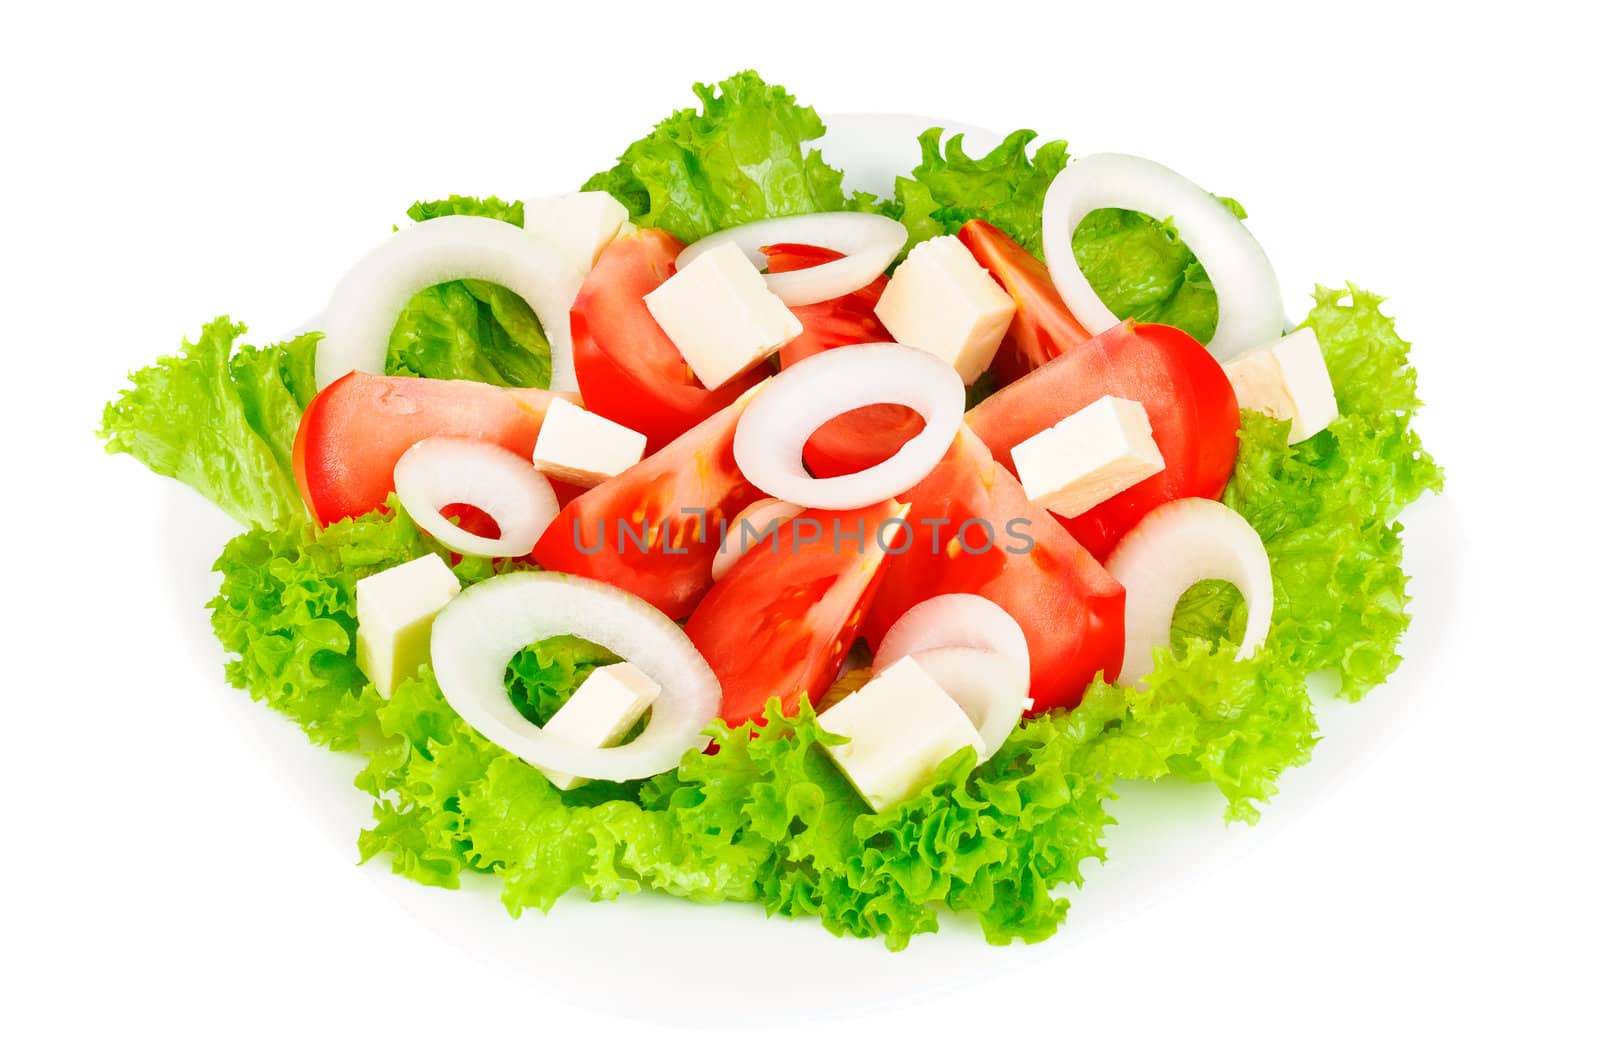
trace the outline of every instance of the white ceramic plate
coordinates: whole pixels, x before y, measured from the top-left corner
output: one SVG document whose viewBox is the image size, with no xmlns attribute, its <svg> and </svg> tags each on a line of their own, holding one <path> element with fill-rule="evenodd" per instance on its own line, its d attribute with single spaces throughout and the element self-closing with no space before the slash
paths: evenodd
<svg viewBox="0 0 1600 1063">
<path fill-rule="evenodd" d="M 474 959 L 582 1006 L 681 1025 L 723 1025 L 759 1022 L 762 1016 L 718 1008 L 730 972 L 749 986 L 805 985 L 808 1011 L 814 1015 L 858 1011 L 971 986 L 993 974 L 1059 955 L 1090 934 L 1106 932 L 1291 824 L 1315 801 L 1333 793 L 1376 748 L 1407 723 L 1428 695 L 1430 670 L 1445 658 L 1461 596 L 1459 574 L 1466 570 L 1461 522 L 1448 498 L 1429 497 L 1406 513 L 1406 558 L 1415 620 L 1402 648 L 1408 660 L 1397 675 L 1358 705 L 1324 701 L 1320 717 L 1324 737 L 1310 766 L 1290 772 L 1256 828 L 1223 827 L 1221 798 L 1209 787 L 1174 782 L 1125 786 L 1107 842 L 1110 864 L 1086 866 L 1086 887 L 1069 893 L 1073 911 L 1058 936 L 1038 946 L 989 947 L 971 921 L 946 916 L 944 931 L 917 939 L 906 953 L 890 954 L 879 941 L 836 940 L 813 920 L 768 919 L 754 904 L 702 906 L 650 894 L 597 905 L 577 895 L 560 902 L 548 917 L 533 912 L 513 922 L 498 902 L 498 878 L 471 875 L 460 892 L 428 888 L 391 874 L 383 862 L 363 869 L 376 890 Z M 223 653 L 212 636 L 205 606 L 218 585 L 209 565 L 237 527 L 188 489 L 165 481 L 163 557 L 175 627 L 200 667 L 217 675 L 217 697 L 279 780 L 286 806 L 299 807 L 329 841 L 328 873 L 340 872 L 356 858 L 355 835 L 370 819 L 370 800 L 351 785 L 362 759 L 316 748 L 287 720 L 222 684 Z M 842 115 L 831 118 L 822 151 L 847 173 L 847 185 L 889 195 L 895 174 L 908 172 L 920 160 L 915 136 L 932 124 L 967 133 L 973 155 L 998 143 L 994 134 L 955 123 L 904 115 Z M 1285 292 L 1309 291 L 1313 277 L 1285 277 Z M 1291 319 L 1308 307 L 1290 306 Z"/>
</svg>

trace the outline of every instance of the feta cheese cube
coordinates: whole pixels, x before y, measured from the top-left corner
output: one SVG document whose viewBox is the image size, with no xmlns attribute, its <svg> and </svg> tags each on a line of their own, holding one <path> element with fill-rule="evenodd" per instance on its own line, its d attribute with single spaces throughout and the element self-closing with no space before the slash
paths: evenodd
<svg viewBox="0 0 1600 1063">
<path fill-rule="evenodd" d="M 804 327 L 786 305 L 769 290 L 759 270 L 734 243 L 724 243 L 704 252 L 643 298 L 651 314 L 681 353 L 701 385 L 714 390 L 799 335 Z"/>
<path fill-rule="evenodd" d="M 524 208 L 524 230 L 530 236 L 555 248 L 579 270 L 585 272 L 592 267 L 602 249 L 615 238 L 628 219 L 628 210 L 607 192 L 588 191 L 543 198 L 526 202 Z"/>
<path fill-rule="evenodd" d="M 877 317 L 899 343 L 927 351 L 949 362 L 969 386 L 989 367 L 1015 313 L 1015 302 L 956 236 L 931 238 L 913 248 L 891 277 L 875 308 Z"/>
<path fill-rule="evenodd" d="M 390 698 L 399 682 L 413 676 L 430 658 L 431 629 L 435 616 L 461 589 L 459 580 L 439 556 L 431 554 L 357 580 L 355 589 L 357 618 L 356 663 L 384 699 Z"/>
<path fill-rule="evenodd" d="M 1164 469 L 1164 459 L 1155 442 L 1147 413 L 1141 403 L 1106 395 L 1047 429 L 1017 444 L 1010 453 L 1026 496 L 1065 518 L 1073 518 Z"/>
<path fill-rule="evenodd" d="M 624 737 L 661 693 L 661 687 L 631 663 L 623 662 L 595 669 L 542 729 L 545 734 L 578 746 L 602 748 L 614 745 Z M 546 778 L 559 789 L 568 790 L 582 781 L 570 775 L 546 771 Z"/>
<path fill-rule="evenodd" d="M 642 459 L 647 440 L 643 434 L 586 410 L 564 399 L 551 400 L 536 441 L 532 457 L 536 469 L 554 479 L 590 488 L 624 471 Z"/>
<path fill-rule="evenodd" d="M 1288 443 L 1298 443 L 1320 432 L 1338 417 L 1338 408 L 1330 376 L 1315 333 L 1309 328 L 1302 328 L 1274 342 L 1242 353 L 1222 366 L 1233 387 L 1240 406 L 1264 412 L 1276 419 L 1291 421 Z"/>
<path fill-rule="evenodd" d="M 824 730 L 849 739 L 846 743 L 823 748 L 875 812 L 882 812 L 914 795 L 931 781 L 937 766 L 958 750 L 971 745 L 982 757 L 987 750 L 966 712 L 909 656 L 894 663 L 861 688 L 828 709 L 818 718 Z"/>
</svg>

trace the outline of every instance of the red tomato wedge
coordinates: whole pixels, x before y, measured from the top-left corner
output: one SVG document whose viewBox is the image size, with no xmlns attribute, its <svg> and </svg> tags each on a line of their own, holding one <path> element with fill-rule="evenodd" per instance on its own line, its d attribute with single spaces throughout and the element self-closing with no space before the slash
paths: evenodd
<svg viewBox="0 0 1600 1063">
<path fill-rule="evenodd" d="M 1239 412 L 1234 392 L 1220 365 L 1201 345 L 1181 330 L 1163 325 L 1124 323 L 1115 326 L 999 391 L 967 413 L 967 421 L 1009 471 L 1016 472 L 1010 457 L 1012 447 L 1107 394 L 1143 403 L 1166 469 L 1075 518 L 1062 520 L 1069 532 L 1097 558 L 1104 560 L 1119 540 L 1148 512 L 1164 502 L 1186 497 L 1219 498 L 1232 474 L 1238 447 Z"/>
<path fill-rule="evenodd" d="M 315 519 L 324 525 L 382 508 L 394 487 L 393 468 L 407 449 L 420 440 L 437 435 L 486 440 L 529 459 L 550 401 L 561 394 L 528 388 L 501 388 L 479 382 L 379 376 L 352 371 L 319 392 L 305 410 L 294 444 L 293 465 L 301 495 Z"/>
<path fill-rule="evenodd" d="M 643 297 L 674 274 L 676 258 L 685 246 L 665 231 L 648 229 L 620 236 L 605 248 L 581 287 L 570 313 L 576 377 L 587 409 L 646 434 L 648 452 L 655 452 L 732 401 L 770 373 L 764 362 L 713 391 L 698 384 L 680 352 L 650 314 Z"/>
<path fill-rule="evenodd" d="M 826 477 L 849 474 L 869 468 L 892 456 L 903 444 L 921 431 L 923 419 L 909 408 L 892 404 L 876 404 L 846 413 L 825 423 L 812 436 L 803 450 L 804 461 L 815 476 Z M 876 318 L 874 310 L 888 280 L 882 276 L 867 286 L 840 297 L 815 304 L 790 308 L 804 326 L 804 333 L 778 351 L 783 369 L 822 351 L 862 343 L 894 341 L 892 336 Z M 779 273 L 812 267 L 843 257 L 840 252 L 804 244 L 780 244 L 764 248 L 768 272 Z"/>
<path fill-rule="evenodd" d="M 631 592 L 675 619 L 688 616 L 712 584 L 711 567 L 719 546 L 721 524 L 764 495 L 744 478 L 734 461 L 732 446 L 736 425 L 746 403 L 738 399 L 628 470 L 592 488 L 565 506 L 534 548 L 534 560 L 546 569 L 591 577 Z"/>
<path fill-rule="evenodd" d="M 722 687 L 722 718 L 734 727 L 750 719 L 763 722 L 768 698 L 780 697 L 782 714 L 791 715 L 803 693 L 815 704 L 836 678 L 885 567 L 884 543 L 897 549 L 904 528 L 885 522 L 905 515 L 905 507 L 891 501 L 852 511 L 807 510 L 781 527 L 773 538 L 753 545 L 696 608 L 685 630 L 716 673 Z"/>
<path fill-rule="evenodd" d="M 1006 610 L 1023 629 L 1031 656 L 1033 713 L 1076 705 L 1096 673 L 1115 679 L 1123 656 L 1125 590 L 1044 509 L 1027 500 L 1017 480 L 996 462 L 989 450 L 971 430 L 963 428 L 936 470 L 901 499 L 911 506 L 912 547 L 890 558 L 862 632 L 875 649 L 887 629 L 911 606 L 945 593 L 972 593 L 988 599 Z"/>
<path fill-rule="evenodd" d="M 1017 312 L 992 364 L 997 382 L 1003 386 L 1014 381 L 1091 337 L 1062 301 L 1045 265 L 999 229 L 981 220 L 971 220 L 962 227 L 957 235 L 981 265 L 985 266 L 1016 302 Z"/>
</svg>

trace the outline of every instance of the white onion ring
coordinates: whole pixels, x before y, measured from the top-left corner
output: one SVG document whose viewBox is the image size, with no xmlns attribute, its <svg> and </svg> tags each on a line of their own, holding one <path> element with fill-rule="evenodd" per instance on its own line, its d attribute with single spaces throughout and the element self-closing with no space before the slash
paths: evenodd
<svg viewBox="0 0 1600 1063">
<path fill-rule="evenodd" d="M 726 536 L 721 544 L 712 564 L 712 579 L 719 580 L 752 548 L 760 544 L 769 525 L 775 530 L 803 511 L 802 507 L 774 498 L 764 498 L 745 507 L 729 524 Z M 755 530 L 752 536 L 744 535 L 741 525 L 746 522 Z"/>
<path fill-rule="evenodd" d="M 940 461 L 962 424 L 966 393 L 959 374 L 938 356 L 899 344 L 875 343 L 835 348 L 796 363 L 769 380 L 746 408 L 737 425 L 733 447 L 736 464 L 750 482 L 770 496 L 808 508 L 844 510 L 868 506 L 893 497 L 919 483 Z M 924 419 L 923 429 L 892 456 L 867 470 L 841 476 L 814 479 L 803 466 L 803 447 L 812 434 L 833 417 L 864 406 L 881 403 L 908 406 Z"/>
<path fill-rule="evenodd" d="M 846 257 L 808 268 L 764 276 L 769 290 L 789 306 L 805 306 L 846 295 L 870 284 L 893 262 L 909 236 L 902 223 L 879 215 L 854 212 L 824 212 L 769 219 L 740 225 L 705 237 L 681 251 L 676 263 L 679 270 L 709 249 L 732 242 L 759 268 L 766 267 L 761 247 L 784 243 L 801 243 L 837 251 Z"/>
<path fill-rule="evenodd" d="M 411 519 L 440 543 L 458 554 L 486 557 L 520 557 L 529 553 L 558 513 L 560 506 L 550 482 L 526 459 L 486 441 L 433 436 L 416 443 L 403 454 L 394 468 L 395 494 Z M 453 503 L 466 503 L 488 514 L 499 527 L 499 537 L 490 538 L 473 534 L 446 519 L 439 510 Z"/>
<path fill-rule="evenodd" d="M 479 279 L 504 286 L 528 301 L 550 341 L 552 353 L 551 390 L 577 390 L 568 315 L 583 278 L 556 249 L 531 238 L 518 226 L 491 218 L 457 215 L 429 219 L 397 232 L 355 264 L 338 283 L 325 310 L 315 361 L 316 381 L 319 390 L 353 370 L 383 374 L 389 340 L 401 312 L 414 295 L 433 285 L 455 279 Z"/>
<path fill-rule="evenodd" d="M 1014 618 L 996 603 L 974 594 L 953 593 L 935 596 L 911 607 L 890 626 L 879 643 L 873 666 L 875 675 L 902 657 L 919 655 L 925 651 L 962 647 L 990 651 L 1017 663 L 1025 677 L 1031 672 L 1030 656 L 1024 632 Z"/>
<path fill-rule="evenodd" d="M 1126 686 L 1139 684 L 1152 668 L 1155 648 L 1169 646 L 1173 614 L 1180 598 L 1195 583 L 1210 579 L 1227 580 L 1240 590 L 1249 612 L 1237 659 L 1244 660 L 1263 644 L 1269 632 L 1274 600 L 1270 561 L 1257 531 L 1240 515 L 1217 501 L 1201 498 L 1173 500 L 1151 511 L 1122 539 L 1105 562 L 1106 570 L 1126 588 L 1125 654 L 1117 683 Z"/>
<path fill-rule="evenodd" d="M 1074 159 L 1053 180 L 1045 197 L 1042 214 L 1043 248 L 1052 280 L 1071 312 L 1092 333 L 1102 332 L 1118 323 L 1079 267 L 1072 249 L 1072 238 L 1081 221 L 1096 208 L 1112 207 L 1138 211 L 1159 220 L 1171 218 L 1182 238 L 1203 265 L 1217 292 L 1218 324 L 1207 348 L 1219 361 L 1282 336 L 1284 315 L 1279 283 L 1265 252 L 1242 222 L 1210 194 L 1177 173 L 1150 160 L 1122 154 L 1100 154 Z"/>
<path fill-rule="evenodd" d="M 517 572 L 494 577 L 466 589 L 439 613 L 432 630 L 431 652 L 436 680 L 448 704 L 486 740 L 542 770 L 589 779 L 621 781 L 652 776 L 674 769 L 685 752 L 702 744 L 701 732 L 715 719 L 721 705 L 721 685 L 691 641 L 668 617 L 633 595 L 594 580 L 551 572 Z M 552 636 L 569 634 L 600 644 L 637 666 L 662 687 L 644 730 L 630 743 L 608 748 L 587 747 L 552 738 L 518 712 L 505 689 L 503 672 L 521 649 Z"/>
<path fill-rule="evenodd" d="M 955 646 L 924 651 L 913 655 L 913 660 L 958 704 L 977 730 L 984 745 L 979 758 L 980 764 L 997 752 L 1017 725 L 1028 704 L 1029 675 L 1026 669 L 1018 667 L 1015 661 L 989 650 Z"/>
</svg>

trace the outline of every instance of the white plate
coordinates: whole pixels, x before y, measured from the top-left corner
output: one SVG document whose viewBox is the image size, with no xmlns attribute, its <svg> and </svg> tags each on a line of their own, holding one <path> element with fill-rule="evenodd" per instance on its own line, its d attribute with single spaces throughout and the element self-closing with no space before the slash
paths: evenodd
<svg viewBox="0 0 1600 1063">
<path fill-rule="evenodd" d="M 702 906 L 656 895 L 633 895 L 615 903 L 591 904 L 579 895 L 562 900 L 547 917 L 533 912 L 513 922 L 498 902 L 498 879 L 473 875 L 459 892 L 428 888 L 391 874 L 383 862 L 363 869 L 373 887 L 469 956 L 582 1006 L 680 1025 L 758 1024 L 764 1016 L 719 1008 L 729 976 L 748 986 L 804 986 L 807 1012 L 816 1015 L 867 1010 L 960 988 L 1072 948 L 1090 934 L 1106 932 L 1270 837 L 1358 772 L 1363 761 L 1411 720 L 1428 695 L 1431 671 L 1446 658 L 1463 594 L 1459 574 L 1468 571 L 1460 519 L 1449 498 L 1429 497 L 1407 512 L 1405 538 L 1415 621 L 1402 647 L 1408 659 L 1397 675 L 1358 705 L 1324 701 L 1320 717 L 1324 737 L 1310 766 L 1290 772 L 1256 828 L 1223 827 L 1221 799 L 1213 788 L 1174 782 L 1126 786 L 1106 841 L 1111 863 L 1086 867 L 1086 888 L 1069 893 L 1073 911 L 1057 937 L 1041 945 L 992 948 L 966 919 L 946 916 L 943 932 L 918 938 L 906 953 L 890 954 L 879 941 L 836 940 L 813 920 L 767 919 L 754 904 Z M 199 666 L 218 676 L 217 694 L 281 784 L 285 804 L 298 807 L 329 840 L 328 873 L 340 873 L 355 857 L 355 835 L 370 821 L 370 801 L 350 783 L 363 760 L 313 747 L 289 721 L 221 684 L 223 653 L 211 634 L 205 606 L 218 584 L 208 565 L 238 528 L 188 489 L 168 482 L 162 555 L 175 626 Z M 895 174 L 908 172 L 920 159 L 915 136 L 932 124 L 968 133 L 968 149 L 975 155 L 999 141 L 994 133 L 907 115 L 842 115 L 831 118 L 822 147 L 829 162 L 846 170 L 848 185 L 888 195 Z M 1284 291 L 1309 291 L 1313 277 L 1288 277 Z"/>
</svg>

